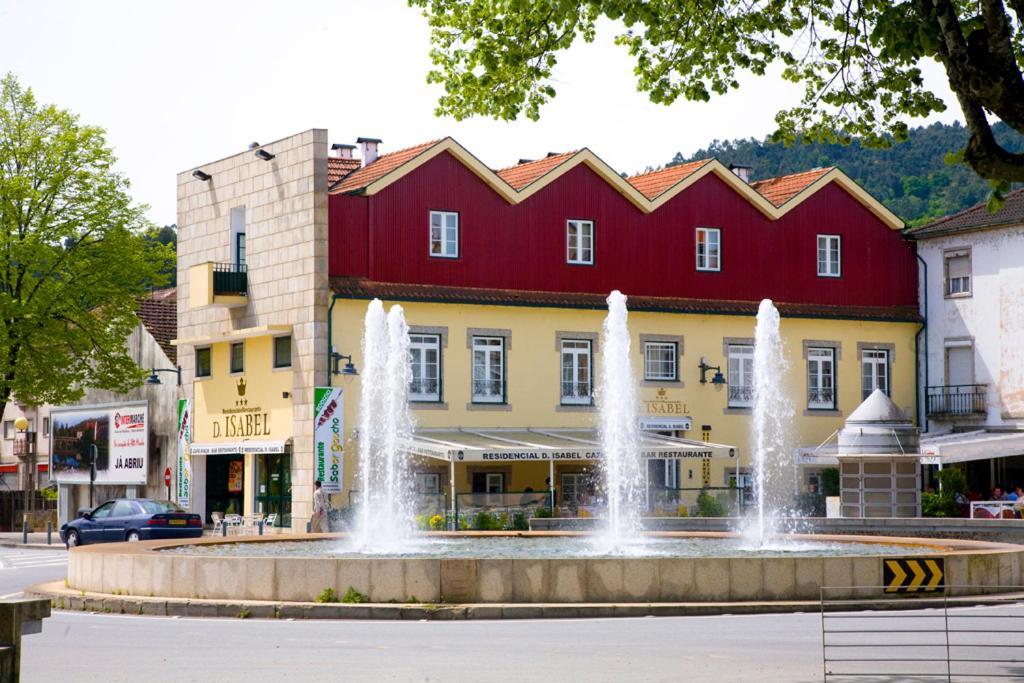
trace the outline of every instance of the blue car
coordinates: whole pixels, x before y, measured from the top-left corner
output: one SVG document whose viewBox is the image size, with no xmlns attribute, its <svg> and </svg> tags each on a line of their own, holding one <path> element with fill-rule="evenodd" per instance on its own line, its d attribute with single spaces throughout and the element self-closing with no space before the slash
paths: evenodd
<svg viewBox="0 0 1024 683">
<path fill-rule="evenodd" d="M 134 541 L 156 539 L 199 538 L 204 533 L 201 515 L 185 512 L 175 502 L 144 499 L 114 499 L 106 502 L 61 527 L 59 535 L 68 548 L 90 543 Z"/>
</svg>

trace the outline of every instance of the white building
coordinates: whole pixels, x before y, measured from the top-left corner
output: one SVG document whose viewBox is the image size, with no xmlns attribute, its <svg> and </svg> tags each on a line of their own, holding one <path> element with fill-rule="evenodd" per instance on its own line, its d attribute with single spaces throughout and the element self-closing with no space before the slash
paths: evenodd
<svg viewBox="0 0 1024 683">
<path fill-rule="evenodd" d="M 986 496 L 995 485 L 1007 489 L 1024 482 L 1024 189 L 1010 194 L 1001 210 L 990 214 L 983 203 L 908 232 L 918 243 L 918 254 L 924 262 L 921 301 L 927 324 L 923 352 L 926 362 L 921 369 L 924 405 L 928 428 L 921 441 L 922 463 L 944 466 L 962 462 L 972 489 Z"/>
</svg>

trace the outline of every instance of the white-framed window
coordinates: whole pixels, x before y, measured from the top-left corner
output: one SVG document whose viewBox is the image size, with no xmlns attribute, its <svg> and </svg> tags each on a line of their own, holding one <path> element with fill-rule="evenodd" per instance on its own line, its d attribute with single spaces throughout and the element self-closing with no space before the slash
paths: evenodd
<svg viewBox="0 0 1024 683">
<path fill-rule="evenodd" d="M 807 352 L 808 376 L 808 409 L 815 410 L 832 410 L 836 408 L 835 395 L 835 348 L 808 348 Z"/>
<path fill-rule="evenodd" d="M 862 399 L 866 399 L 876 388 L 880 389 L 888 395 L 890 391 L 889 380 L 889 352 L 885 349 L 864 349 L 861 354 L 862 376 Z"/>
<path fill-rule="evenodd" d="M 561 504 L 574 508 L 587 502 L 587 474 L 580 472 L 574 473 L 561 473 Z"/>
<path fill-rule="evenodd" d="M 592 365 L 591 340 L 580 340 L 564 339 L 561 344 L 561 403 L 568 405 L 590 405 L 592 401 Z"/>
<path fill-rule="evenodd" d="M 753 403 L 754 381 L 753 375 L 754 357 L 754 346 L 746 344 L 729 344 L 728 349 L 728 407 L 751 407 Z"/>
<path fill-rule="evenodd" d="M 472 380 L 472 403 L 501 403 L 505 402 L 504 337 L 473 337 Z"/>
<path fill-rule="evenodd" d="M 970 251 L 964 249 L 946 252 L 944 256 L 945 292 L 946 297 L 954 297 L 969 296 L 971 292 L 971 274 L 972 268 Z"/>
<path fill-rule="evenodd" d="M 5 420 L 3 424 L 3 438 L 6 440 L 11 440 L 14 438 L 15 430 L 14 420 Z"/>
<path fill-rule="evenodd" d="M 415 490 L 417 494 L 426 495 L 435 495 L 439 494 L 441 490 L 440 483 L 440 475 L 437 473 L 429 473 L 419 472 L 414 474 L 415 480 Z"/>
<path fill-rule="evenodd" d="M 817 273 L 819 277 L 841 277 L 841 239 L 839 235 L 817 235 Z"/>
<path fill-rule="evenodd" d="M 678 381 L 678 366 L 677 362 L 678 346 L 675 342 L 644 342 L 644 379 L 650 381 Z"/>
<path fill-rule="evenodd" d="M 441 340 L 439 335 L 433 334 L 410 334 L 411 377 L 409 395 L 409 400 L 419 402 L 439 402 L 441 398 L 440 376 Z"/>
<path fill-rule="evenodd" d="M 593 249 L 594 245 L 594 225 L 592 221 L 576 220 L 567 220 L 567 238 L 566 236 L 567 254 L 567 264 L 594 264 L 594 259 Z"/>
<path fill-rule="evenodd" d="M 717 228 L 696 228 L 696 267 L 698 271 L 721 271 L 721 231 Z"/>
<path fill-rule="evenodd" d="M 444 258 L 457 258 L 459 254 L 459 214 L 454 212 L 431 211 L 429 232 L 430 240 L 430 256 Z"/>
</svg>

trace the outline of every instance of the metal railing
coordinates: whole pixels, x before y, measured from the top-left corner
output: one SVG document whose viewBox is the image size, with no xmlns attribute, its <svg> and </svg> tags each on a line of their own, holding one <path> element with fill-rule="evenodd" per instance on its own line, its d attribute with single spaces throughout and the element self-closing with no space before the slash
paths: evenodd
<svg viewBox="0 0 1024 683">
<path fill-rule="evenodd" d="M 927 412 L 929 416 L 938 415 L 970 415 L 986 413 L 986 404 L 987 384 L 971 384 L 967 385 L 943 385 L 927 387 Z"/>
<path fill-rule="evenodd" d="M 243 295 L 247 294 L 247 268 L 245 264 L 223 263 L 212 263 L 213 275 L 213 294 L 222 294 Z"/>
<path fill-rule="evenodd" d="M 808 409 L 828 409 L 830 410 L 835 408 L 835 390 L 831 387 L 825 387 L 821 388 L 808 388 Z"/>
<path fill-rule="evenodd" d="M 584 405 L 590 405 L 592 402 L 591 382 L 570 382 L 563 381 L 561 384 L 561 401 L 563 404 Z"/>
<path fill-rule="evenodd" d="M 722 487 L 687 487 L 678 489 L 653 487 L 648 490 L 648 511 L 657 516 L 681 516 L 683 507 L 687 516 L 700 516 L 701 512 L 699 508 L 698 499 L 703 492 L 712 497 L 725 514 L 742 514 L 743 510 L 754 503 L 752 487 Z"/>
<path fill-rule="evenodd" d="M 728 407 L 750 407 L 753 402 L 753 395 L 754 391 L 752 386 L 748 385 L 728 385 Z"/>
<path fill-rule="evenodd" d="M 426 515 L 431 516 L 437 514 L 444 515 L 448 507 L 448 499 L 446 493 L 417 493 L 414 497 L 411 513 L 414 515 Z M 354 510 L 363 504 L 361 492 L 357 490 L 350 490 L 348 497 L 349 508 Z"/>
<path fill-rule="evenodd" d="M 540 508 L 550 509 L 552 496 L 552 492 L 544 491 L 525 491 L 519 492 L 484 493 L 479 492 L 471 493 L 458 493 L 455 498 L 455 511 L 458 518 L 464 520 L 472 526 L 474 516 L 482 511 L 494 515 L 505 515 L 506 520 L 512 520 L 517 513 L 523 514 L 527 520 L 534 516 L 535 511 Z"/>
<path fill-rule="evenodd" d="M 472 383 L 472 398 L 474 402 L 502 402 L 504 397 L 504 380 L 474 380 Z"/>
<path fill-rule="evenodd" d="M 823 676 L 824 683 L 861 680 L 888 681 L 970 681 L 1008 679 L 1021 680 L 1024 670 L 1024 607 L 1007 599 L 1004 604 L 973 606 L 942 594 L 931 597 L 876 597 L 883 594 L 884 587 L 865 588 L 822 588 L 821 614 Z M 831 599 L 826 595 L 847 594 L 854 590 L 855 598 Z M 976 585 L 970 592 L 984 592 Z M 1002 602 L 990 597 L 992 603 Z"/>
<path fill-rule="evenodd" d="M 410 382 L 409 393 L 411 400 L 438 400 L 440 393 L 440 382 L 437 378 L 431 379 L 424 378 L 422 379 L 414 379 Z"/>
</svg>

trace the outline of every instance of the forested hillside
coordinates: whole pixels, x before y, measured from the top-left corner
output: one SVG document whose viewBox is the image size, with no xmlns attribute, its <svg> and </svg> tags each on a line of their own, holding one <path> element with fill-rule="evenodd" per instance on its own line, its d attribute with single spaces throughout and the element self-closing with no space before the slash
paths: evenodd
<svg viewBox="0 0 1024 683">
<path fill-rule="evenodd" d="M 685 157 L 678 152 L 668 165 L 714 156 L 726 164 L 740 164 L 753 166 L 752 179 L 761 179 L 823 166 L 838 166 L 909 224 L 920 224 L 963 209 L 985 199 L 989 192 L 988 184 L 963 164 L 948 165 L 945 161 L 946 154 L 963 148 L 967 140 L 967 130 L 958 123 L 951 125 L 937 123 L 929 126 L 911 129 L 908 141 L 892 145 L 889 149 L 866 149 L 856 142 L 849 145 L 831 144 L 796 144 L 788 148 L 780 144 L 752 139 L 713 142 L 706 148 Z M 1024 151 L 1024 139 L 1000 122 L 994 128 L 999 141 L 1014 153 Z"/>
</svg>

